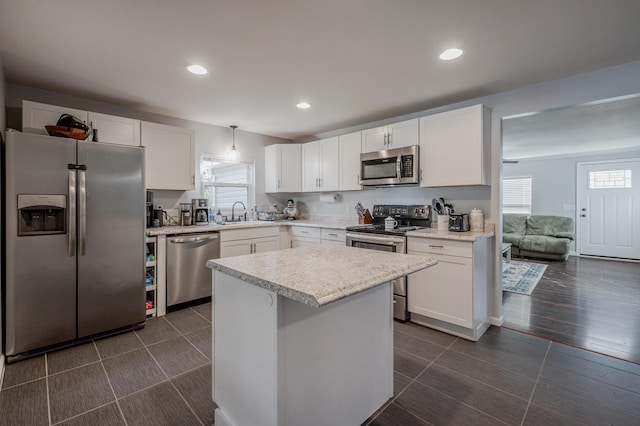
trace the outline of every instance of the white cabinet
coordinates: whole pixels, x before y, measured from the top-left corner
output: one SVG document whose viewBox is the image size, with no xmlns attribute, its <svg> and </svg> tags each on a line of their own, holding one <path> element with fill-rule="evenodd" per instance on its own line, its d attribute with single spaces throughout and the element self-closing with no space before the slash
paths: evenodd
<svg viewBox="0 0 640 426">
<path fill-rule="evenodd" d="M 321 244 L 328 244 L 346 246 L 346 231 L 342 230 L 326 228 L 321 228 Z"/>
<path fill-rule="evenodd" d="M 291 229 L 291 236 L 292 234 L 291 242 L 293 248 L 298 247 L 319 244 L 321 244 L 321 228 L 314 227 L 292 226 Z"/>
<path fill-rule="evenodd" d="M 308 192 L 315 191 L 334 191 L 339 190 L 339 174 L 337 173 L 339 166 L 339 142 L 338 137 L 302 144 L 302 191 Z"/>
<path fill-rule="evenodd" d="M 419 144 L 419 122 L 418 118 L 404 121 L 362 131 L 362 153 L 405 147 Z"/>
<path fill-rule="evenodd" d="M 88 112 L 88 121 L 90 126 L 97 135 L 98 142 L 120 144 L 134 146 L 140 146 L 140 121 L 128 118 L 109 115 L 92 112 Z"/>
<path fill-rule="evenodd" d="M 295 226 L 291 226 L 292 243 L 292 247 L 297 247 L 318 244 L 346 245 L 346 231 L 338 229 L 313 227 Z"/>
<path fill-rule="evenodd" d="M 93 130 L 97 130 L 97 137 L 99 142 L 136 146 L 140 146 L 140 121 L 128 118 L 86 111 L 64 107 L 39 103 L 28 101 L 23 101 L 23 107 L 22 111 L 23 119 L 23 131 L 29 133 L 48 134 L 44 125 L 55 125 L 62 114 L 71 114 L 86 124 Z M 87 139 L 88 141 L 92 140 L 92 134 Z"/>
<path fill-rule="evenodd" d="M 473 106 L 420 118 L 420 150 L 421 186 L 427 187 L 490 185 L 490 111 L 482 105 Z"/>
<path fill-rule="evenodd" d="M 488 314 L 489 310 L 489 299 L 488 288 L 492 282 L 493 248 L 494 237 L 470 241 L 458 241 L 413 237 L 408 237 L 407 254 L 424 255 L 437 259 L 438 264 L 409 275 L 408 280 L 408 309 L 411 314 L 411 321 L 472 340 L 478 340 L 490 325 Z"/>
<path fill-rule="evenodd" d="M 220 258 L 247 254 L 251 254 L 277 250 L 280 250 L 280 234 L 279 227 L 272 227 L 257 228 L 241 229 L 237 229 L 220 232 Z"/>
<path fill-rule="evenodd" d="M 265 192 L 269 193 L 278 192 L 300 192 L 301 188 L 301 149 L 300 144 L 276 144 L 265 147 Z"/>
<path fill-rule="evenodd" d="M 142 144 L 145 148 L 146 156 L 145 172 L 147 189 L 166 190 L 193 190 L 195 186 L 195 134 L 193 130 L 146 122 L 141 123 L 141 136 Z"/>
<path fill-rule="evenodd" d="M 339 136 L 339 154 L 340 158 L 339 162 L 340 166 L 339 171 L 339 190 L 361 190 L 360 179 L 360 157 L 362 146 L 362 132 L 355 132 L 348 134 Z"/>
<path fill-rule="evenodd" d="M 29 101 L 23 101 L 22 106 L 22 131 L 26 133 L 35 133 L 48 135 L 44 125 L 55 125 L 62 114 L 69 114 L 77 118 L 81 121 L 88 124 L 88 115 L 87 111 L 59 106 L 45 104 Z"/>
</svg>

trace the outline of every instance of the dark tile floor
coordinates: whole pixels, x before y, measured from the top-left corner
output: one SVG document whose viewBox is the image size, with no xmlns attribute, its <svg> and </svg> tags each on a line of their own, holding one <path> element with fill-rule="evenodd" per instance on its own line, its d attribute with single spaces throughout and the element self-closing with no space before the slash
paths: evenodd
<svg viewBox="0 0 640 426">
<path fill-rule="evenodd" d="M 517 425 L 640 424 L 640 365 L 619 360 L 502 328 L 491 328 L 480 341 L 475 343 L 409 323 L 395 323 L 395 396 L 365 425 Z M 143 330 L 108 338 L 7 366 L 0 396 L 0 425 L 6 425 L 195 425 L 212 423 L 214 406 L 211 400 L 211 338 L 210 303 L 169 314 L 149 321 Z"/>
</svg>

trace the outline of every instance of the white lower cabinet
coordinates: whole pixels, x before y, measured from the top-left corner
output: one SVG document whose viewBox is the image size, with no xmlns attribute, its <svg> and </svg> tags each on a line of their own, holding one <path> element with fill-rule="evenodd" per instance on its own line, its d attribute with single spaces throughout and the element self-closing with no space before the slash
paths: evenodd
<svg viewBox="0 0 640 426">
<path fill-rule="evenodd" d="M 459 241 L 414 237 L 408 237 L 407 254 L 424 255 L 434 258 L 439 264 L 409 275 L 408 280 L 408 309 L 411 314 L 411 321 L 472 340 L 478 340 L 490 325 L 489 314 L 489 296 L 488 287 L 492 284 L 493 246 L 494 237 L 472 241 Z"/>
<path fill-rule="evenodd" d="M 280 232 L 278 227 L 266 227 L 262 228 L 237 229 L 220 232 L 220 258 L 271 251 L 280 250 Z"/>
<path fill-rule="evenodd" d="M 292 243 L 291 247 L 297 247 L 320 244 L 346 245 L 346 231 L 337 229 L 312 227 L 291 226 Z"/>
<path fill-rule="evenodd" d="M 319 244 L 321 243 L 321 228 L 313 227 L 291 226 L 291 246 L 292 248 L 305 246 Z"/>
</svg>

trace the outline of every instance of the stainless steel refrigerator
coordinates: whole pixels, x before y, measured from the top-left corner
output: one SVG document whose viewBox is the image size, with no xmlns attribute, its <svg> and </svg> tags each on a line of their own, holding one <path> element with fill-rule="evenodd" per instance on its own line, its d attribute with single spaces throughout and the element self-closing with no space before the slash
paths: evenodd
<svg viewBox="0 0 640 426">
<path fill-rule="evenodd" d="M 26 353 L 110 331 L 139 325 L 145 322 L 145 279 L 144 275 L 145 225 L 144 148 L 81 141 L 16 132 L 7 132 L 5 147 L 6 264 L 5 273 L 5 352 L 9 360 L 19 359 Z"/>
</svg>

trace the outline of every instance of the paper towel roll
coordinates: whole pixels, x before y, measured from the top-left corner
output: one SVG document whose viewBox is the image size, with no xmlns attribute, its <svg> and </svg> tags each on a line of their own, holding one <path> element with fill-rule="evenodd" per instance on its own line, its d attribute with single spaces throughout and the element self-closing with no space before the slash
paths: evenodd
<svg viewBox="0 0 640 426">
<path fill-rule="evenodd" d="M 337 194 L 321 194 L 320 196 L 320 200 L 321 202 L 334 203 L 338 201 L 339 197 L 339 195 Z"/>
</svg>

